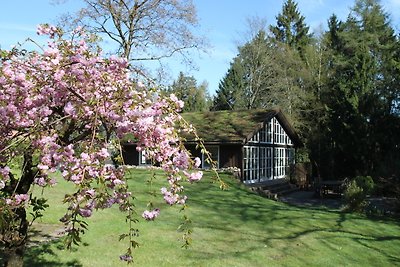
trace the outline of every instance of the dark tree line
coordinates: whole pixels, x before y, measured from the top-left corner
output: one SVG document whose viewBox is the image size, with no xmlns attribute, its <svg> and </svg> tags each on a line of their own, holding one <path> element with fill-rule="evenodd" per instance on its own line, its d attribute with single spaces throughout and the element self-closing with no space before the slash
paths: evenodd
<svg viewBox="0 0 400 267">
<path fill-rule="evenodd" d="M 238 54 L 232 61 L 230 67 L 220 83 L 211 108 L 215 110 L 232 109 L 248 109 L 280 107 L 289 117 L 305 142 L 305 147 L 300 160 L 311 161 L 314 167 L 314 175 L 319 175 L 327 179 L 368 175 L 389 177 L 400 173 L 400 120 L 399 116 L 400 86 L 400 41 L 391 24 L 389 14 L 385 13 L 378 0 L 356 0 L 346 20 L 341 21 L 333 14 L 328 20 L 328 29 L 318 34 L 312 35 L 294 0 L 289 0 L 284 3 L 281 13 L 276 17 L 276 25 L 270 25 L 268 29 L 263 28 L 258 30 L 251 40 L 238 47 Z"/>
</svg>

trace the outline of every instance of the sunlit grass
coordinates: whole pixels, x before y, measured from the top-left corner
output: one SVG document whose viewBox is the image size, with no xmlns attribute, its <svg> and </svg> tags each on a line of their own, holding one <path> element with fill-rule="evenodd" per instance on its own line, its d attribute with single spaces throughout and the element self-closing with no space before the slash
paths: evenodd
<svg viewBox="0 0 400 267">
<path fill-rule="evenodd" d="M 261 197 L 249 191 L 229 175 L 221 175 L 230 186 L 228 190 L 222 192 L 216 183 L 212 185 L 209 172 L 200 183 L 187 187 L 189 209 L 185 212 L 193 222 L 193 243 L 189 249 L 182 249 L 181 233 L 177 231 L 183 215 L 177 207 L 170 207 L 163 203 L 159 190 L 163 180 L 162 174 L 158 172 L 152 188 L 144 182 L 151 177 L 151 172 L 146 170 L 131 170 L 129 184 L 134 193 L 138 210 L 142 211 L 149 201 L 161 209 L 161 214 L 155 222 L 146 222 L 142 220 L 137 224 L 140 234 L 137 240 L 141 245 L 135 252 L 136 266 L 360 266 L 391 266 L 399 264 L 400 230 L 399 222 L 388 219 L 373 220 L 360 215 L 325 210 L 295 207 Z M 118 243 L 118 237 L 128 229 L 123 216 L 116 208 L 99 212 L 89 219 L 89 230 L 84 237 L 82 245 L 72 251 L 65 251 L 60 240 L 29 248 L 26 260 L 26 266 L 127 266 L 119 261 L 118 256 L 124 253 L 127 245 L 124 241 Z M 44 224 L 57 224 L 66 207 L 60 204 L 66 190 L 71 190 L 65 182 L 60 181 L 54 189 L 44 192 L 50 199 L 51 206 L 46 214 L 40 221 Z M 148 193 L 153 189 L 157 196 Z"/>
</svg>

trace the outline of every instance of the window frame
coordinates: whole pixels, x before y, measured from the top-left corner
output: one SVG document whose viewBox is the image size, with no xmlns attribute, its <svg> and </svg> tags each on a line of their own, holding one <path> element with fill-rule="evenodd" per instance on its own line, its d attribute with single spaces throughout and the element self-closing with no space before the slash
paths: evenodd
<svg viewBox="0 0 400 267">
<path fill-rule="evenodd" d="M 139 166 L 148 166 L 152 165 L 152 163 L 151 159 L 147 159 L 144 154 L 143 152 L 145 151 L 139 151 L 139 157 L 138 155 L 139 159 L 138 160 Z"/>
</svg>

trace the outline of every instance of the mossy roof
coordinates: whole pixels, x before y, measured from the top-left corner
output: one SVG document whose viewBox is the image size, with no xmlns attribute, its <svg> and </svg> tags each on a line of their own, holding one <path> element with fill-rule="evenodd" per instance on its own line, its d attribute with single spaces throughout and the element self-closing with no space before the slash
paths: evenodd
<svg viewBox="0 0 400 267">
<path fill-rule="evenodd" d="M 276 116 L 279 121 L 294 142 L 298 141 L 298 138 L 290 124 L 279 109 L 275 109 L 271 110 L 254 110 L 232 111 L 197 112 L 189 113 L 182 113 L 183 118 L 189 123 L 194 126 L 199 137 L 206 143 L 235 143 L 242 144 L 246 143 L 248 139 L 252 137 L 258 130 L 262 128 L 264 122 Z M 194 135 L 186 136 L 187 141 L 194 141 Z"/>
</svg>

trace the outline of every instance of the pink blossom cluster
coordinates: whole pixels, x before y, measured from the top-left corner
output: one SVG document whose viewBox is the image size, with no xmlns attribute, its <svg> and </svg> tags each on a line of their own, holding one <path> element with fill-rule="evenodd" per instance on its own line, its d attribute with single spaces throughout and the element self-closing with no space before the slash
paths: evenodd
<svg viewBox="0 0 400 267">
<path fill-rule="evenodd" d="M 57 28 L 55 26 L 46 24 L 42 24 L 37 26 L 37 34 L 40 35 L 48 35 L 52 38 L 54 38 L 56 31 L 57 33 Z"/>
<path fill-rule="evenodd" d="M 163 187 L 162 189 L 161 187 L 161 192 L 163 195 L 163 197 L 167 204 L 171 205 L 178 204 L 185 204 L 187 197 L 185 196 L 182 197 L 177 193 L 174 191 L 178 191 L 172 187 L 171 188 L 169 191 L 167 188 Z"/>
<path fill-rule="evenodd" d="M 0 190 L 4 188 L 6 183 L 9 179 L 10 168 L 7 166 L 5 167 L 0 167 Z"/>
<path fill-rule="evenodd" d="M 183 172 L 186 176 L 189 182 L 191 182 L 191 183 L 200 181 L 203 175 L 203 172 L 202 171 L 198 171 L 190 173 L 185 171 L 183 171 Z"/>
<path fill-rule="evenodd" d="M 53 174 L 59 171 L 63 178 L 74 185 L 77 191 L 71 195 L 66 195 L 65 200 L 68 204 L 68 209 L 62 220 L 69 228 L 75 216 L 90 217 L 96 209 L 105 209 L 117 204 L 122 211 L 131 211 L 133 207 L 130 203 L 132 196 L 127 187 L 124 168 L 110 165 L 110 147 L 111 137 L 123 138 L 127 134 L 133 134 L 139 150 L 163 168 L 166 173 L 168 185 L 162 189 L 164 200 L 170 205 L 186 203 L 187 198 L 183 193 L 182 181 L 196 182 L 202 178 L 202 171 L 191 171 L 199 167 L 200 159 L 192 159 L 181 143 L 178 129 L 183 127 L 182 118 L 178 113 L 183 107 L 183 102 L 174 95 L 163 97 L 132 80 L 128 60 L 116 56 L 102 57 L 100 49 L 94 49 L 81 29 L 74 31 L 71 40 L 63 39 L 62 32 L 50 25 L 41 25 L 38 29 L 38 34 L 50 36 L 50 40 L 42 52 L 19 53 L 12 50 L 0 63 L 0 190 L 5 190 L 10 187 L 10 163 L 13 158 L 23 156 L 28 147 L 38 159 L 37 170 L 33 183 L 41 187 L 56 185 Z M 14 187 L 4 200 L 12 208 L 25 206 L 29 201 L 28 192 L 15 192 Z M 142 217 L 147 220 L 154 220 L 159 214 L 159 209 L 143 212 Z"/>
<path fill-rule="evenodd" d="M 142 216 L 145 220 L 150 221 L 154 220 L 160 213 L 160 211 L 157 207 L 156 209 L 151 210 L 153 211 L 145 210 L 142 214 Z"/>
<path fill-rule="evenodd" d="M 23 206 L 27 204 L 29 200 L 29 195 L 27 194 L 15 194 L 10 198 L 6 198 L 5 203 L 12 208 L 17 208 L 15 207 Z"/>
<path fill-rule="evenodd" d="M 52 186 L 56 185 L 57 183 L 56 179 L 54 178 L 50 178 L 46 176 L 47 177 L 39 176 L 41 177 L 36 177 L 34 180 L 34 184 L 36 184 L 41 187 Z"/>
<path fill-rule="evenodd" d="M 177 109 L 177 111 L 181 111 L 184 106 L 184 102 L 181 100 L 179 100 L 175 94 L 171 94 L 170 96 L 170 100 L 174 103 Z"/>
</svg>

